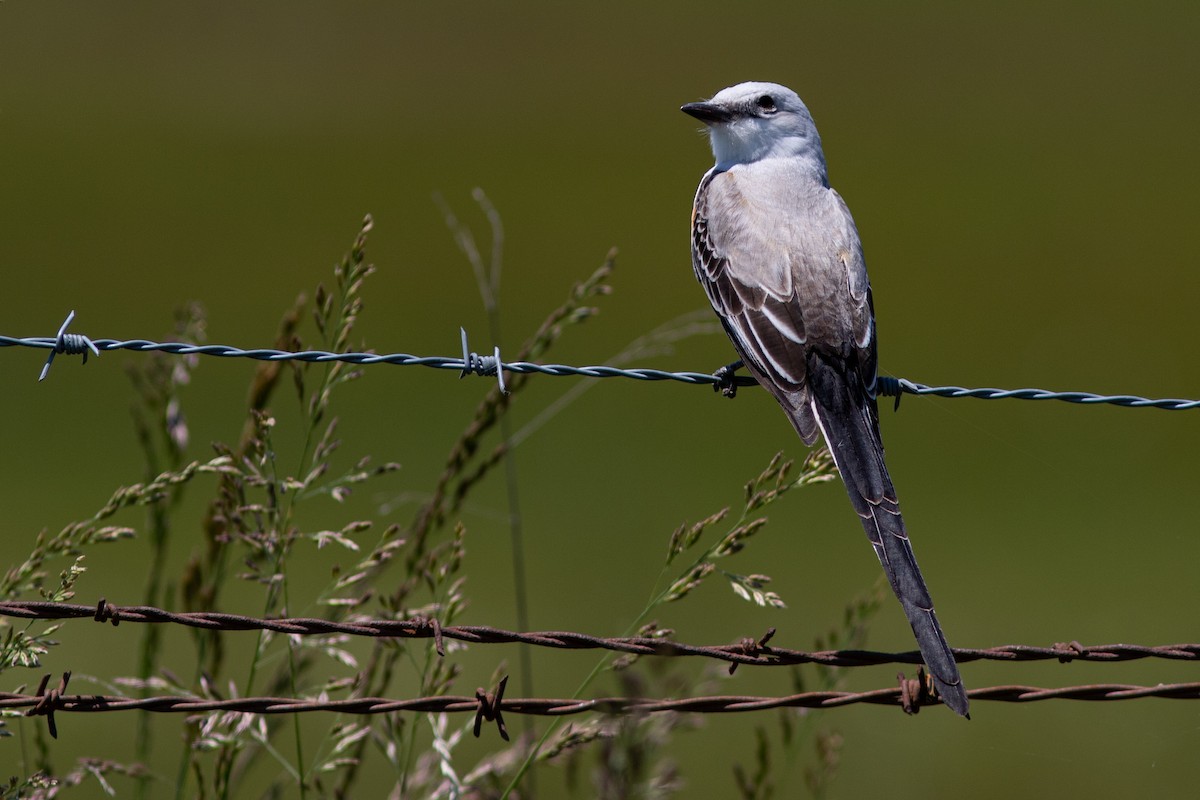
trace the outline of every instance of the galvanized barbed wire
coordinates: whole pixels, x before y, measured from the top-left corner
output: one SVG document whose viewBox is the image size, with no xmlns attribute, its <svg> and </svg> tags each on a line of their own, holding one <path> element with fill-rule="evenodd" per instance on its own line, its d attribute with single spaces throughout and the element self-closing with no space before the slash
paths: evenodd
<svg viewBox="0 0 1200 800">
<path fill-rule="evenodd" d="M 404 712 L 449 713 L 475 713 L 477 736 L 483 720 L 496 721 L 502 736 L 507 739 L 502 713 L 558 717 L 593 712 L 616 715 L 670 712 L 715 714 L 742 713 L 785 708 L 837 708 L 861 703 L 897 707 L 912 715 L 923 707 L 941 704 L 939 699 L 912 686 L 914 681 L 898 674 L 899 686 L 859 692 L 839 691 L 816 691 L 783 696 L 727 695 L 674 698 L 606 697 L 589 699 L 503 698 L 503 685 L 494 693 L 479 689 L 474 697 L 444 695 L 402 699 L 371 697 L 326 700 L 268 697 L 206 698 L 176 695 L 141 697 L 65 694 L 71 673 L 66 672 L 56 688 L 46 691 L 49 675 L 44 678 L 37 694 L 0 693 L 0 709 L 27 709 L 26 716 L 46 716 L 56 736 L 55 713 L 93 713 L 127 711 L 198 714 L 208 712 L 233 712 L 268 715 L 316 712 L 330 712 L 358 715 Z M 1039 687 L 1024 685 L 1001 685 L 968 690 L 971 701 L 1022 703 L 1055 700 L 1098 702 L 1155 698 L 1185 700 L 1200 700 L 1200 682 L 1151 685 L 1095 684 L 1060 687 Z"/>
<path fill-rule="evenodd" d="M 556 376 L 577 376 L 597 378 L 622 377 L 646 381 L 674 381 L 695 384 L 719 385 L 725 380 L 708 373 L 676 372 L 645 368 L 625 369 L 608 366 L 590 366 L 580 367 L 519 361 L 499 363 L 496 355 L 481 356 L 469 351 L 464 357 L 420 356 L 402 353 L 381 354 L 365 352 L 336 353 L 320 350 L 288 351 L 268 348 L 248 349 L 216 344 L 199 345 L 174 342 L 158 342 L 142 339 L 129 340 L 95 339 L 90 341 L 99 351 L 128 350 L 136 352 L 161 352 L 174 355 L 202 355 L 226 358 L 243 358 L 268 361 L 296 361 L 318 363 L 337 361 L 358 365 L 390 364 L 400 366 L 418 366 L 457 371 L 464 375 L 471 374 L 495 375 L 497 362 L 507 373 L 533 373 Z M 0 335 L 0 347 L 26 347 L 55 349 L 58 341 L 52 337 L 12 337 Z M 738 386 L 757 385 L 753 378 L 738 375 L 735 379 Z"/>
<path fill-rule="evenodd" d="M 51 620 L 91 618 L 99 622 L 169 624 L 220 631 L 268 631 L 296 635 L 342 634 L 369 637 L 433 639 L 439 652 L 444 652 L 443 640 L 448 639 L 474 644 L 524 644 L 554 649 L 605 650 L 633 655 L 675 657 L 708 657 L 735 665 L 784 666 L 812 663 L 825 666 L 850 667 L 924 663 L 919 651 L 887 652 L 860 650 L 803 651 L 767 645 L 770 636 L 721 645 L 693 645 L 652 637 L 603 637 L 564 631 L 516 632 L 488 626 L 443 626 L 433 619 L 386 620 L 362 618 L 344 623 L 314 618 L 260 618 L 220 612 L 172 612 L 149 606 L 116 606 L 102 599 L 95 606 L 37 601 L 0 601 L 0 616 Z M 1152 646 L 1121 644 L 1085 646 L 1075 641 L 1050 646 L 1008 645 L 976 649 L 956 647 L 953 651 L 958 663 L 977 661 L 1059 661 L 1120 662 L 1150 658 L 1184 661 L 1200 661 L 1200 642 Z"/>
<path fill-rule="evenodd" d="M 496 376 L 503 390 L 503 372 L 598 378 L 619 377 L 643 381 L 672 381 L 727 390 L 758 385 L 752 377 L 732 374 L 731 370 L 718 370 L 715 374 L 685 371 L 677 372 L 648 368 L 622 368 L 600 365 L 578 367 L 560 364 L 541 364 L 523 361 L 503 362 L 497 347 L 490 356 L 481 356 L 469 350 L 465 329 L 462 333 L 463 357 L 420 356 L 403 353 L 380 354 L 367 352 L 338 353 L 320 350 L 289 351 L 267 348 L 247 349 L 217 344 L 200 345 L 146 340 L 93 339 L 77 334 L 65 334 L 66 327 L 75 315 L 73 310 L 55 337 L 13 337 L 0 335 L 0 347 L 26 347 L 50 349 L 51 353 L 38 380 L 44 379 L 56 353 L 85 354 L 89 350 L 98 356 L 101 351 L 123 350 L 273 361 L 296 361 L 318 363 L 337 361 L 360 365 L 390 364 L 400 366 L 417 366 L 458 371 L 463 376 L 470 374 Z M 1132 395 L 1105 395 L 1076 391 L 1055 391 L 1033 388 L 1011 389 L 929 386 L 904 379 L 884 376 L 877 381 L 879 395 L 899 398 L 902 393 L 952 398 L 1054 400 L 1085 405 L 1110 404 L 1124 407 L 1187 410 L 1200 408 L 1200 400 L 1169 398 L 1153 399 Z"/>
<path fill-rule="evenodd" d="M 915 383 L 902 378 L 884 376 L 877 379 L 877 393 L 883 396 L 892 396 L 898 398 L 902 392 L 921 396 L 930 395 L 950 398 L 969 397 L 980 399 L 1056 400 L 1083 405 L 1107 404 L 1125 407 L 1144 408 L 1148 407 L 1169 410 L 1186 410 L 1200 408 L 1200 400 L 1193 400 L 1173 398 L 1150 399 L 1132 395 L 1104 395 L 1075 391 L 1052 391 L 1043 389 L 1027 388 L 1009 390 L 994 388 L 968 388 L 953 386 L 936 387 Z"/>
<path fill-rule="evenodd" d="M 88 337 L 78 334 L 68 334 L 66 331 L 75 316 L 76 311 L 72 310 L 61 325 L 54 340 L 54 345 L 39 375 L 38 382 L 44 380 L 48 373 L 57 354 L 83 354 L 82 363 L 86 364 L 87 356 L 89 350 L 99 358 L 99 349 Z"/>
</svg>

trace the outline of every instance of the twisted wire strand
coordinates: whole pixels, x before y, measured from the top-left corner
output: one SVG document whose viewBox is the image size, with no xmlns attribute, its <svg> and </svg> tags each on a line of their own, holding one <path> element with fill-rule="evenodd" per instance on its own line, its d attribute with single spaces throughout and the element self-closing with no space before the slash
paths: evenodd
<svg viewBox="0 0 1200 800">
<path fill-rule="evenodd" d="M 30 619 L 93 619 L 99 622 L 169 624 L 223 631 L 265 630 L 294 635 L 342 634 L 360 636 L 434 640 L 439 646 L 444 638 L 472 644 L 524 644 L 554 649 L 603 650 L 642 656 L 685 657 L 707 657 L 735 664 L 779 666 L 813 663 L 828 666 L 850 667 L 924 663 L 918 650 L 895 653 L 859 650 L 804 651 L 768 646 L 763 639 L 746 638 L 736 643 L 719 645 L 694 645 L 647 637 L 601 637 L 565 631 L 516 632 L 488 626 L 443 626 L 430 619 L 389 620 L 361 618 L 340 622 L 311 618 L 259 618 L 219 612 L 171 612 L 150 606 L 116 606 L 102 599 L 96 606 L 35 601 L 0 601 L 0 616 Z M 1149 658 L 1200 662 L 1200 642 L 1152 646 L 1116 644 L 1088 646 L 1073 642 L 1050 646 L 1008 645 L 978 649 L 954 649 L 955 659 L 960 663 L 985 660 L 1015 662 L 1056 660 L 1061 661 L 1121 662 Z"/>
<path fill-rule="evenodd" d="M 275 697 L 202 698 L 191 696 L 166 695 L 141 698 L 99 695 L 70 695 L 58 692 L 49 703 L 45 694 L 0 693 L 0 709 L 34 709 L 39 715 L 52 711 L 90 713 L 138 710 L 159 713 L 191 713 L 225 711 L 260 714 L 281 714 L 322 711 L 356 714 L 375 714 L 402 711 L 429 712 L 480 712 L 481 698 L 447 695 L 401 699 L 374 697 L 322 700 Z M 818 691 L 782 696 L 703 696 L 668 699 L 636 697 L 606 697 L 590 699 L 523 698 L 500 699 L 492 706 L 497 711 L 542 716 L 564 716 L 594 711 L 613 714 L 668 712 L 713 713 L 751 712 L 779 708 L 830 708 L 862 703 L 893 706 L 901 705 L 904 687 L 891 687 L 861 692 Z M 1056 699 L 1100 702 L 1149 698 L 1200 700 L 1200 682 L 1147 686 L 1123 684 L 1097 684 L 1047 688 L 1023 685 L 1002 685 L 969 690 L 971 700 L 1022 703 Z M 925 704 L 936 704 L 934 698 L 927 698 Z"/>
<path fill-rule="evenodd" d="M 1052 391 L 1043 389 L 1027 388 L 1009 390 L 993 388 L 968 388 L 953 386 L 934 387 L 909 381 L 905 379 L 884 377 L 877 380 L 879 394 L 898 397 L 901 392 L 920 396 L 929 395 L 951 398 L 968 397 L 984 399 L 1056 400 L 1085 405 L 1106 404 L 1135 408 L 1150 407 L 1168 410 L 1187 410 L 1200 407 L 1200 401 L 1174 398 L 1150 399 L 1132 395 L 1104 395 L 1075 391 Z"/>
<path fill-rule="evenodd" d="M 200 345 L 146 340 L 89 339 L 75 334 L 68 351 L 62 331 L 57 337 L 12 337 L 0 335 L 0 347 L 27 347 L 49 349 L 55 352 L 80 352 L 85 343 L 93 352 L 123 350 L 273 361 L 296 361 L 318 363 L 337 361 L 358 365 L 389 364 L 399 366 L 416 366 L 457 371 L 461 374 L 500 375 L 504 372 L 598 378 L 624 378 L 642 381 L 670 381 L 721 388 L 758 385 L 754 378 L 744 375 L 726 376 L 687 371 L 677 372 L 648 368 L 626 369 L 603 365 L 579 366 L 500 360 L 498 351 L 492 356 L 481 357 L 464 351 L 464 357 L 420 356 L 403 353 L 380 354 L 361 352 L 338 353 L 319 350 L 287 351 L 267 348 L 247 349 L 217 344 Z M 1055 391 L 1033 388 L 1009 389 L 925 385 L 900 378 L 882 377 L 878 381 L 879 395 L 898 397 L 902 394 L 931 395 L 948 398 L 1055 400 L 1084 405 L 1109 404 L 1123 407 L 1186 410 L 1200 408 L 1200 400 L 1169 398 L 1152 399 L 1128 394 L 1106 395 L 1077 391 Z"/>
</svg>

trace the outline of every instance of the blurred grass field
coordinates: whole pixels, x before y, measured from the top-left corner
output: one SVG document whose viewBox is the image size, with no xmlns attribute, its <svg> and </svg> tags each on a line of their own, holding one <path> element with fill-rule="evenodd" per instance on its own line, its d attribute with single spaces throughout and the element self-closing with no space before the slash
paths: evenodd
<svg viewBox="0 0 1200 800">
<path fill-rule="evenodd" d="M 176 305 L 203 302 L 210 342 L 269 347 L 282 311 L 330 274 L 368 211 L 377 221 L 367 249 L 376 267 L 357 334 L 378 351 L 455 356 L 460 325 L 480 352 L 491 349 L 474 280 L 431 196 L 437 192 L 486 241 L 487 227 L 469 192 L 480 185 L 502 214 L 506 233 L 500 307 L 506 347 L 513 347 L 617 246 L 615 289 L 595 319 L 567 333 L 551 358 L 567 364 L 601 364 L 645 332 L 706 303 L 691 274 L 686 238 L 692 191 L 711 160 L 705 139 L 677 107 L 745 79 L 782 81 L 807 100 L 823 136 L 832 182 L 855 213 L 875 290 L 883 370 L 918 382 L 1196 397 L 1197 185 L 1200 180 L 1200 8 L 1188 3 L 953 4 L 603 4 L 100 4 L 0 3 L 0 334 L 45 337 L 74 309 L 74 330 L 98 338 L 166 338 Z M 1194 517 L 1200 413 L 909 397 L 882 421 L 889 461 L 922 566 L 953 646 L 1196 642 L 1200 527 Z M 778 450 L 802 458 L 803 448 L 769 397 L 750 389 L 729 403 L 701 387 L 603 380 L 517 448 L 533 627 L 616 635 L 643 606 L 674 528 L 739 500 L 741 488 Z M 976 704 L 969 724 L 933 708 L 914 718 L 871 706 L 824 712 L 845 739 L 830 797 L 889 796 L 996 798 L 1066 786 L 1079 795 L 1188 796 L 1196 781 L 1197 708 L 1183 702 Z M 137 354 L 60 361 L 39 386 L 40 351 L 4 349 L 2 501 L 9 554 L 22 559 L 38 533 L 92 514 L 117 486 L 142 479 L 124 368 Z M 771 524 L 730 568 L 771 574 L 788 610 L 752 607 L 714 579 L 662 620 L 682 641 L 721 644 L 777 626 L 776 644 L 805 649 L 879 573 L 840 486 L 798 491 L 770 509 Z M 490 382 L 419 368 L 375 367 L 338 396 L 344 452 L 403 464 L 394 479 L 356 500 L 370 510 L 433 485 L 446 453 Z M 467 623 L 514 626 L 505 486 L 495 475 L 468 505 Z M 773 719 L 726 715 L 675 736 L 667 748 L 692 796 L 735 796 L 731 765 L 753 763 L 752 729 Z M 36 671 L 7 671 L 4 690 L 71 668 L 74 688 L 134 671 L 139 630 L 72 623 Z M 203 359 L 184 394 L 194 459 L 239 434 L 252 363 Z M 1196 681 L 1194 665 L 1150 661 L 1113 665 L 967 664 L 969 686 Z M 139 539 L 90 553 L 79 601 L 138 602 L 149 555 Z M 53 757 L 130 759 L 131 716 L 61 715 Z M 643 366 L 708 372 L 733 358 L 728 342 L 716 335 L 688 340 Z M 539 695 L 571 693 L 594 659 L 570 653 L 534 653 Z M 870 648 L 908 650 L 912 633 L 889 597 L 871 626 Z M 542 378 L 512 408 L 519 428 L 583 378 Z M 150 770 L 173 781 L 182 720 L 164 715 L 150 722 L 162 743 Z M 200 545 L 201 490 L 169 543 L 176 573 Z M 477 647 L 464 656 L 464 694 L 517 652 Z M 786 675 L 742 669 L 722 692 L 788 693 Z M 854 672 L 856 690 L 891 684 L 895 669 Z M 255 613 L 255 591 L 233 586 L 227 611 Z M 8 739 L 0 762 L 17 774 L 20 742 Z M 280 428 L 297 416 L 280 393 Z M 405 524 L 413 503 L 381 516 Z"/>
</svg>

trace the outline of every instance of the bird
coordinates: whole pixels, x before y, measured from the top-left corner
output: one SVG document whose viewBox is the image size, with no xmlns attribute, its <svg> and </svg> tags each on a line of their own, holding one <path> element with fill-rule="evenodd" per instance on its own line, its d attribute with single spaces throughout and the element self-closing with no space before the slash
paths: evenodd
<svg viewBox="0 0 1200 800">
<path fill-rule="evenodd" d="M 778 402 L 806 446 L 823 437 L 869 539 L 910 624 L 942 703 L 969 719 L 968 696 L 912 550 L 895 489 L 885 463 L 875 396 L 878 360 L 874 306 L 859 233 L 846 203 L 830 185 L 821 140 L 809 110 L 795 91 L 777 83 L 745 82 L 723 89 L 708 100 L 684 104 L 680 110 L 705 124 L 716 164 L 702 176 L 695 196 L 691 224 L 691 256 L 696 275 L 744 366 Z"/>
</svg>

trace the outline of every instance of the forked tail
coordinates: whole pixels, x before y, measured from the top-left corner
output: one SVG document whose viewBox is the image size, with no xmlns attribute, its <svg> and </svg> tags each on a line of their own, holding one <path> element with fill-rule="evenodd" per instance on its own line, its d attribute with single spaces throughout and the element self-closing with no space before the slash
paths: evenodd
<svg viewBox="0 0 1200 800">
<path fill-rule="evenodd" d="M 885 465 L 874 402 L 866 390 L 858 370 L 841 357 L 813 350 L 808 354 L 807 371 L 811 407 L 844 481 L 852 503 L 861 518 L 867 534 L 911 625 L 921 652 L 943 703 L 961 715 L 968 716 L 969 703 L 955 660 L 937 619 L 929 593 L 919 569 L 905 529 L 896 494 Z"/>
</svg>

